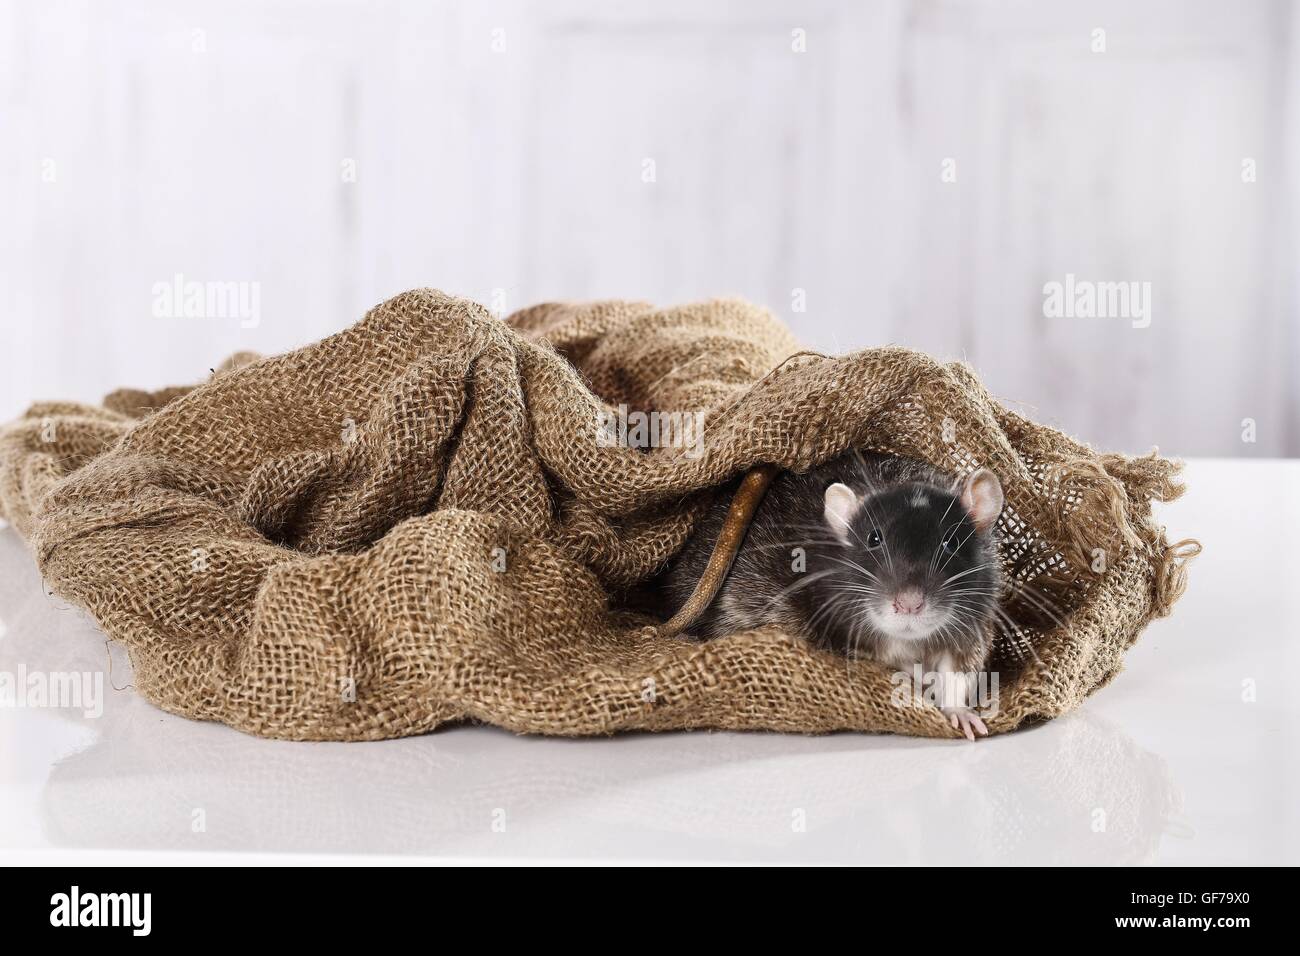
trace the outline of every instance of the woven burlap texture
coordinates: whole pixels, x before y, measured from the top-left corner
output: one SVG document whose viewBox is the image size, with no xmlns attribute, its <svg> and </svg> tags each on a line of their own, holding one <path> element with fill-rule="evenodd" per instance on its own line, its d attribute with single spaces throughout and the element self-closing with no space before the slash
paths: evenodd
<svg viewBox="0 0 1300 956">
<path fill-rule="evenodd" d="M 42 402 L 0 432 L 0 506 L 30 545 L 50 590 L 85 608 L 130 653 L 136 691 L 167 711 L 268 737 L 362 741 L 422 733 L 449 721 L 480 720 L 521 732 L 582 736 L 634 729 L 717 728 L 818 732 L 846 729 L 947 737 L 957 734 L 932 706 L 899 705 L 892 676 L 869 661 L 845 662 L 777 632 L 742 634 L 703 644 L 659 637 L 646 618 L 620 608 L 621 597 L 675 554 L 715 489 L 759 462 L 803 470 L 853 446 L 911 455 L 956 472 L 987 465 L 1002 478 L 1008 504 L 1000 525 L 1009 589 L 993 662 L 1001 681 L 994 733 L 1067 712 L 1119 671 L 1124 653 L 1153 616 L 1167 613 L 1185 585 L 1186 545 L 1170 546 L 1151 516 L 1151 501 L 1178 495 L 1175 462 L 1100 454 L 993 401 L 968 367 L 892 346 L 832 358 L 805 353 L 779 320 L 742 300 L 724 300 L 668 309 L 621 301 L 531 307 L 501 321 L 471 302 L 422 289 L 387 300 L 349 330 L 276 358 L 236 355 L 199 387 L 114 392 L 102 406 Z M 642 411 L 704 412 L 706 454 L 610 447 L 597 439 L 604 409 L 621 404 Z"/>
</svg>

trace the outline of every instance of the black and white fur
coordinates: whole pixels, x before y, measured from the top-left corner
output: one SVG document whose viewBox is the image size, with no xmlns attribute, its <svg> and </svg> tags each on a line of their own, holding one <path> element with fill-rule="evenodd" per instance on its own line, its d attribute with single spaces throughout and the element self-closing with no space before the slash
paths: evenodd
<svg viewBox="0 0 1300 956">
<path fill-rule="evenodd" d="M 755 515 L 725 582 L 707 610 L 690 632 L 703 639 L 774 625 L 824 648 L 853 657 L 866 656 L 890 668 L 911 673 L 916 665 L 951 685 L 965 677 L 965 692 L 940 698 L 959 702 L 944 708 L 954 726 L 973 739 L 973 732 L 987 733 L 983 723 L 966 704 L 973 699 L 973 675 L 986 667 L 1000 581 L 993 527 L 1004 505 L 1000 480 L 983 468 L 960 480 L 911 458 L 852 451 L 804 474 L 783 473 L 775 479 Z M 722 494 L 662 579 L 667 604 L 674 610 L 684 603 L 702 574 L 725 517 L 730 497 Z"/>
</svg>

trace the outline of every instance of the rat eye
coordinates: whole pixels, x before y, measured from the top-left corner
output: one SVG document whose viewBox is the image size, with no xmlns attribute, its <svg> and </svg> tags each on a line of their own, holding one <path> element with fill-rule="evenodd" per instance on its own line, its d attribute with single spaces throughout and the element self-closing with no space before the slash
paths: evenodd
<svg viewBox="0 0 1300 956">
<path fill-rule="evenodd" d="M 880 547 L 883 542 L 883 537 L 881 533 L 878 529 L 872 529 L 866 538 L 866 542 L 868 549 L 873 550 Z"/>
<path fill-rule="evenodd" d="M 946 554 L 955 554 L 959 548 L 961 543 L 960 536 L 960 526 L 955 526 L 946 533 L 941 541 L 940 547 Z"/>
</svg>

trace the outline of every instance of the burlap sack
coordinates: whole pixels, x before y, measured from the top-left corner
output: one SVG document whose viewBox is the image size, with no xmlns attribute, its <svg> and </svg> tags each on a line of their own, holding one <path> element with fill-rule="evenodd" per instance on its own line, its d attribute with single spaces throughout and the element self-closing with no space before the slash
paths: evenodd
<svg viewBox="0 0 1300 956">
<path fill-rule="evenodd" d="M 1151 500 L 1176 497 L 1176 463 L 1099 454 L 996 403 L 967 368 L 900 348 L 875 348 L 837 359 L 806 354 L 777 320 L 743 301 L 722 301 L 664 310 L 627 302 L 537 306 L 499 322 L 475 304 L 423 289 L 373 308 L 356 326 L 310 347 L 268 359 L 238 356 L 198 388 L 115 392 L 102 407 L 41 403 L 0 432 L 0 505 L 28 542 L 51 589 L 86 608 L 130 653 L 137 691 L 167 711 L 277 738 L 363 740 L 422 733 L 450 720 L 477 719 L 522 732 L 583 736 L 630 729 L 721 728 L 815 732 L 849 729 L 941 736 L 957 734 L 932 706 L 899 705 L 890 675 L 870 662 L 845 662 L 778 633 L 743 634 L 702 645 L 658 636 L 647 619 L 617 608 L 621 595 L 672 557 L 715 488 L 759 462 L 803 470 L 853 445 L 912 455 L 953 471 L 986 464 L 1002 478 L 1008 503 L 1001 525 L 1005 565 L 1013 585 L 993 662 L 1001 687 L 992 733 L 1066 712 L 1118 673 L 1124 653 L 1153 615 L 1166 613 L 1183 589 L 1185 546 L 1170 546 L 1150 515 Z M 621 404 L 640 411 L 704 412 L 706 454 L 611 447 L 596 439 L 603 411 Z"/>
</svg>

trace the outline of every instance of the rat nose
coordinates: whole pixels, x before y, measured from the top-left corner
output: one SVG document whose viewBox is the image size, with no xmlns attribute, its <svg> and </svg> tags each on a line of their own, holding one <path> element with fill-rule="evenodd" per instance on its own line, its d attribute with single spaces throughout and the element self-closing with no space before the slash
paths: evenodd
<svg viewBox="0 0 1300 956">
<path fill-rule="evenodd" d="M 924 596 L 919 588 L 907 588 L 897 593 L 893 602 L 893 609 L 897 614 L 911 615 L 919 613 L 924 604 Z"/>
</svg>

